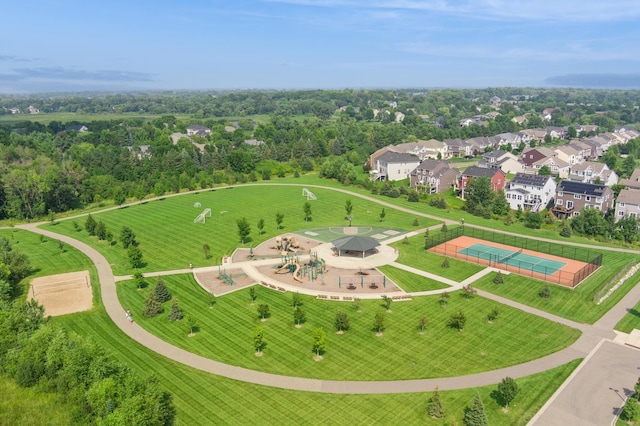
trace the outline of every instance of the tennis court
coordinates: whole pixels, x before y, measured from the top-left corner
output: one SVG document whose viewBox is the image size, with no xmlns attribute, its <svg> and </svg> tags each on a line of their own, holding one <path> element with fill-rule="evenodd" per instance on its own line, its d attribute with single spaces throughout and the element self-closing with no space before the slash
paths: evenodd
<svg viewBox="0 0 640 426">
<path fill-rule="evenodd" d="M 529 254 L 525 254 L 522 249 L 512 251 L 479 243 L 463 249 L 458 252 L 460 254 L 475 257 L 504 265 L 516 267 L 548 275 L 552 275 L 564 267 L 567 263 L 544 258 Z"/>
<path fill-rule="evenodd" d="M 521 237 L 517 239 L 512 238 L 514 245 L 506 244 L 487 239 L 483 239 L 463 235 L 463 232 L 451 232 L 453 238 L 440 238 L 435 241 L 425 241 L 429 251 L 439 254 L 493 267 L 573 288 L 579 284 L 598 268 L 601 255 L 596 258 L 597 262 L 586 262 L 575 259 L 574 247 L 567 247 L 567 251 L 559 251 L 567 256 L 550 254 L 544 243 L 539 248 L 536 240 L 531 245 L 529 240 Z M 531 249 L 530 245 L 541 250 Z M 488 238 L 493 236 L 488 232 Z"/>
</svg>

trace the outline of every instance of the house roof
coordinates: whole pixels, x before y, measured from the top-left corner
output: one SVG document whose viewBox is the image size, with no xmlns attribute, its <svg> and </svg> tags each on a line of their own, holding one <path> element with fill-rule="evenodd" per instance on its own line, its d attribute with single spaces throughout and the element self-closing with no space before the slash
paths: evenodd
<svg viewBox="0 0 640 426">
<path fill-rule="evenodd" d="M 622 189 L 616 199 L 617 203 L 624 203 L 640 205 L 640 191 L 638 190 L 626 189 Z"/>
<path fill-rule="evenodd" d="M 521 173 L 517 173 L 511 181 L 512 185 L 514 183 L 524 185 L 528 185 L 542 187 L 546 184 L 551 177 L 547 176 L 532 175 Z"/>
<path fill-rule="evenodd" d="M 601 196 L 608 187 L 604 185 L 593 184 L 573 181 L 563 180 L 558 184 L 557 189 L 558 192 L 561 191 L 565 192 L 597 196 Z"/>
<path fill-rule="evenodd" d="M 380 246 L 380 242 L 371 237 L 363 236 L 348 236 L 332 241 L 333 246 L 339 250 L 347 250 L 364 252 Z"/>
<path fill-rule="evenodd" d="M 462 172 L 462 177 L 486 177 L 493 178 L 496 173 L 504 173 L 499 169 L 482 168 L 474 166 L 471 166 Z"/>
<path fill-rule="evenodd" d="M 621 179 L 620 184 L 631 187 L 636 188 L 640 188 L 640 168 L 636 168 L 628 179 Z"/>
<path fill-rule="evenodd" d="M 187 129 L 195 131 L 204 130 L 206 130 L 210 131 L 211 130 L 207 127 L 199 124 L 192 124 L 187 127 Z"/>
<path fill-rule="evenodd" d="M 420 161 L 418 157 L 412 154 L 407 153 L 391 152 L 386 152 L 377 158 L 376 161 L 380 162 L 393 163 L 405 163 L 410 162 L 417 163 Z"/>
<path fill-rule="evenodd" d="M 584 161 L 583 163 L 572 165 L 572 170 L 585 170 L 589 168 L 591 168 L 594 172 L 599 173 L 601 173 L 608 168 L 605 163 L 601 163 L 589 161 Z"/>
</svg>

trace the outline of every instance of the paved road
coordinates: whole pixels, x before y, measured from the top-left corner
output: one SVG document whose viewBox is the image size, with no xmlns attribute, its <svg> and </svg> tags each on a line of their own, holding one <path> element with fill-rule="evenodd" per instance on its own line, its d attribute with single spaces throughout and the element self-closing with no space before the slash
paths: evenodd
<svg viewBox="0 0 640 426">
<path fill-rule="evenodd" d="M 517 378 L 548 370 L 578 358 L 586 357 L 604 339 L 613 339 L 614 335 L 612 328 L 617 322 L 640 298 L 640 286 L 636 286 L 623 299 L 599 321 L 592 325 L 579 324 L 517 303 L 482 291 L 481 295 L 569 326 L 583 330 L 582 336 L 567 349 L 527 363 L 492 371 L 471 375 L 458 377 L 416 380 L 360 382 L 356 381 L 333 381 L 281 376 L 242 368 L 220 363 L 188 352 L 167 343 L 147 332 L 136 324 L 129 324 L 117 297 L 115 280 L 110 265 L 102 255 L 91 247 L 74 239 L 37 228 L 38 224 L 24 224 L 17 227 L 58 239 L 82 251 L 94 262 L 100 279 L 102 300 L 107 313 L 117 326 L 133 339 L 162 355 L 200 370 L 238 380 L 263 385 L 303 391 L 354 394 L 420 392 L 433 390 L 437 386 L 443 390 L 467 388 L 495 384 L 506 376 Z M 330 188 L 313 185 L 303 185 L 310 188 L 320 188 L 334 190 L 372 201 L 387 207 L 417 215 L 442 221 L 444 219 L 403 208 L 363 195 L 337 188 Z M 627 249 L 602 247 L 601 250 L 613 250 L 640 253 Z M 616 381 L 611 386 L 621 387 L 620 382 Z M 558 397 L 553 402 L 563 400 Z M 564 242 L 569 245 L 582 245 Z M 452 224 L 457 222 L 444 220 Z M 544 241 L 552 241 L 541 238 L 537 238 Z M 585 375 L 589 381 L 589 375 Z"/>
</svg>

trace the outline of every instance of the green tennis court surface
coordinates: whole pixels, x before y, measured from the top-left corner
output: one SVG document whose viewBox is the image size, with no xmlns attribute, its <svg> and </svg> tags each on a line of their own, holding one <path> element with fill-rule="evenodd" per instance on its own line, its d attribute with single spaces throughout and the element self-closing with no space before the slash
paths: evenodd
<svg viewBox="0 0 640 426">
<path fill-rule="evenodd" d="M 460 254 L 485 260 L 496 263 L 503 264 L 544 274 L 551 275 L 566 265 L 566 263 L 522 253 L 521 249 L 513 251 L 499 248 L 482 244 L 475 244 L 457 252 Z"/>
</svg>

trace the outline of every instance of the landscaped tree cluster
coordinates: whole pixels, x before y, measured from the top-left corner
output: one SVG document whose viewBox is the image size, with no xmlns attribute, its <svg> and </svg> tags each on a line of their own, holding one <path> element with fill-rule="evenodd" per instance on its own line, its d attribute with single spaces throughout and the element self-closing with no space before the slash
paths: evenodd
<svg viewBox="0 0 640 426">
<path fill-rule="evenodd" d="M 162 389 L 156 379 L 142 379 L 126 366 L 113 360 L 107 353 L 93 342 L 49 322 L 44 317 L 44 309 L 33 300 L 28 303 L 0 303 L 0 364 L 5 375 L 22 387 L 32 387 L 38 391 L 57 393 L 60 401 L 74 408 L 73 418 L 76 422 L 84 424 L 145 424 L 172 425 L 176 415 L 171 395 Z"/>
<path fill-rule="evenodd" d="M 164 312 L 163 303 L 170 301 L 172 297 L 170 292 L 161 278 L 158 278 L 154 287 L 154 288 L 148 291 L 147 296 L 144 302 L 143 313 L 144 316 L 150 318 L 158 315 Z M 170 310 L 170 320 L 175 321 L 173 318 Z M 172 306 L 172 312 L 173 310 L 173 304 Z M 176 316 L 175 312 L 173 316 Z M 181 317 L 177 319 L 183 318 Z"/>
</svg>

